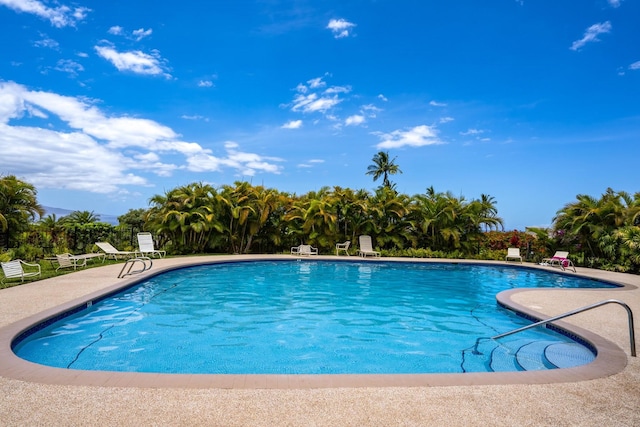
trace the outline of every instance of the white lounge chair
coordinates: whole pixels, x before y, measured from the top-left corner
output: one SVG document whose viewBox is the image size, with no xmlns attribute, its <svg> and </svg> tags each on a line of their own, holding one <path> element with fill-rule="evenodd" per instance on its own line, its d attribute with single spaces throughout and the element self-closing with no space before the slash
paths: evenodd
<svg viewBox="0 0 640 427">
<path fill-rule="evenodd" d="M 374 251 L 373 248 L 371 236 L 367 235 L 360 235 L 359 238 L 359 246 L 358 253 L 361 257 L 365 257 L 369 255 L 376 257 L 380 257 L 380 252 Z"/>
<path fill-rule="evenodd" d="M 349 256 L 349 254 L 348 250 L 350 246 L 351 241 L 347 241 L 345 242 L 336 244 L 336 253 L 337 257 L 339 255 L 339 251 L 344 251 L 347 256 Z"/>
<path fill-rule="evenodd" d="M 523 262 L 522 258 L 520 254 L 520 249 L 518 248 L 508 248 L 507 253 L 505 260 L 506 261 L 512 260 L 516 260 L 520 262 L 521 263 Z"/>
<path fill-rule="evenodd" d="M 131 258 L 136 256 L 138 252 L 126 251 L 120 251 L 107 242 L 96 242 L 95 244 L 104 252 L 108 258 L 117 259 L 120 257 L 125 258 Z"/>
<path fill-rule="evenodd" d="M 144 256 L 157 256 L 160 258 L 166 257 L 166 251 L 162 250 L 156 250 L 154 247 L 154 242 L 151 233 L 145 232 L 141 232 L 137 234 L 139 248 L 139 252 Z"/>
<path fill-rule="evenodd" d="M 568 259 L 569 251 L 557 251 L 552 257 L 548 258 L 543 258 L 540 264 L 541 265 L 555 266 L 560 267 L 563 271 L 567 268 L 571 268 L 575 273 L 576 271 L 575 267 L 572 261 Z"/>
<path fill-rule="evenodd" d="M 7 279 L 21 279 L 21 283 L 27 278 L 37 277 L 41 275 L 41 268 L 39 264 L 25 262 L 19 259 L 6 262 L 2 262 L 1 265 L 3 271 L 4 277 L 1 282 L 3 285 Z M 35 268 L 37 270 L 31 271 L 25 271 L 23 266 L 29 267 L 29 269 Z"/>
<path fill-rule="evenodd" d="M 60 254 L 56 255 L 56 259 L 58 263 L 57 271 L 62 268 L 72 268 L 75 270 L 79 267 L 86 267 L 87 263 L 87 257 L 80 257 L 82 256 L 77 257 L 69 253 Z"/>
<path fill-rule="evenodd" d="M 291 248 L 291 255 L 305 256 L 318 255 L 318 249 L 309 245 L 299 245 L 299 246 Z"/>
</svg>

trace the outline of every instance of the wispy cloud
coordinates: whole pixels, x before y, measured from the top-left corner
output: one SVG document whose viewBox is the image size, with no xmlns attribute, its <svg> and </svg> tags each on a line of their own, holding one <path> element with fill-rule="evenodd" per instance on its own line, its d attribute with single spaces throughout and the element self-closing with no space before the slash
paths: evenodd
<svg viewBox="0 0 640 427">
<path fill-rule="evenodd" d="M 64 5 L 53 8 L 49 7 L 42 2 L 37 0 L 0 0 L 0 5 L 3 5 L 17 12 L 24 13 L 30 13 L 47 20 L 55 27 L 60 28 L 70 26 L 75 26 L 76 23 L 85 19 L 87 14 L 91 10 L 84 7 L 76 7 L 74 8 Z"/>
<path fill-rule="evenodd" d="M 318 159 L 312 159 L 305 163 L 301 163 L 296 166 L 299 168 L 313 168 L 316 164 L 320 164 L 325 162 L 324 160 Z"/>
<path fill-rule="evenodd" d="M 198 83 L 198 87 L 213 87 L 214 85 L 214 83 L 210 80 L 200 80 Z"/>
<path fill-rule="evenodd" d="M 618 8 L 621 4 L 622 0 L 608 0 L 609 5 L 613 7 L 614 8 Z"/>
<path fill-rule="evenodd" d="M 186 120 L 199 121 L 203 121 L 208 122 L 209 120 L 210 119 L 206 117 L 201 115 L 182 115 L 181 118 Z"/>
<path fill-rule="evenodd" d="M 364 124 L 366 120 L 364 116 L 359 114 L 357 115 L 353 115 L 348 117 L 345 121 L 345 125 L 348 126 L 356 126 Z"/>
<path fill-rule="evenodd" d="M 437 107 L 445 107 L 448 105 L 445 103 L 441 103 L 433 100 L 429 102 L 429 105 Z"/>
<path fill-rule="evenodd" d="M 129 71 L 137 74 L 150 75 L 162 75 L 170 79 L 171 75 L 167 73 L 163 61 L 158 52 L 154 52 L 152 55 L 139 51 L 119 52 L 111 46 L 94 46 L 98 55 L 112 63 L 119 71 Z"/>
<path fill-rule="evenodd" d="M 629 69 L 632 70 L 639 70 L 640 68 L 640 61 L 637 61 L 629 65 Z"/>
<path fill-rule="evenodd" d="M 72 60 L 66 59 L 62 59 L 57 62 L 56 67 L 54 67 L 55 70 L 63 72 L 68 74 L 72 77 L 76 77 L 80 72 L 84 71 L 84 67 L 80 64 Z"/>
<path fill-rule="evenodd" d="M 408 130 L 396 130 L 390 133 L 383 133 L 377 132 L 373 134 L 377 136 L 381 139 L 381 142 L 376 145 L 376 148 L 381 149 L 399 148 L 404 146 L 417 147 L 430 145 L 443 144 L 444 142 L 438 138 L 438 131 L 434 126 L 420 125 Z"/>
<path fill-rule="evenodd" d="M 321 78 L 315 78 L 307 81 L 307 84 L 300 84 L 296 87 L 297 95 L 294 96 L 293 103 L 291 110 L 295 112 L 312 113 L 316 112 L 325 113 L 343 101 L 339 95 L 351 92 L 351 88 L 342 86 L 333 86 L 326 88 L 326 82 Z"/>
<path fill-rule="evenodd" d="M 139 41 L 146 37 L 150 36 L 152 33 L 152 29 L 148 29 L 146 30 L 142 28 L 135 30 L 132 33 L 136 41 Z"/>
<path fill-rule="evenodd" d="M 239 150 L 239 144 L 232 141 L 228 141 L 223 145 L 227 154 L 223 157 L 218 157 L 213 155 L 209 149 L 188 158 L 188 170 L 196 172 L 218 171 L 225 167 L 229 167 L 235 169 L 240 175 L 247 176 L 253 176 L 258 172 L 264 172 L 278 174 L 281 172 L 281 166 L 276 163 L 284 161 L 279 158 L 262 156 L 258 154 L 244 152 Z"/>
<path fill-rule="evenodd" d="M 55 40 L 51 38 L 46 34 L 42 33 L 40 33 L 41 40 L 37 40 L 33 43 L 35 47 L 44 48 L 49 48 L 55 50 L 59 50 L 59 43 Z"/>
<path fill-rule="evenodd" d="M 588 43 L 593 42 L 599 41 L 598 35 L 602 34 L 609 33 L 612 28 L 610 21 L 605 21 L 605 22 L 592 25 L 586 30 L 582 39 L 574 41 L 570 49 L 576 51 L 580 49 Z"/>
<path fill-rule="evenodd" d="M 356 26 L 356 24 L 347 21 L 343 19 L 331 19 L 328 24 L 326 28 L 330 30 L 333 34 L 336 39 L 348 37 L 352 34 L 350 32 L 352 28 Z"/>
<path fill-rule="evenodd" d="M 120 26 L 113 26 L 109 28 L 108 33 L 114 35 L 122 35 L 124 32 L 124 28 Z"/>
<path fill-rule="evenodd" d="M 471 128 L 466 131 L 460 132 L 460 135 L 464 136 L 477 135 L 483 134 L 486 131 L 479 129 Z"/>
<path fill-rule="evenodd" d="M 297 129 L 301 128 L 303 124 L 302 120 L 293 120 L 291 121 L 290 121 L 281 126 L 281 128 L 286 129 Z"/>
</svg>

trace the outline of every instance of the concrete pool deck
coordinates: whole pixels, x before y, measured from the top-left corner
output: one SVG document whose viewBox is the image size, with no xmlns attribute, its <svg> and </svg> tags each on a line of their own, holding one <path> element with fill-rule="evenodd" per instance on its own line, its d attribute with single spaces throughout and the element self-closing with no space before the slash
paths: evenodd
<svg viewBox="0 0 640 427">
<path fill-rule="evenodd" d="M 104 380 L 93 385 L 71 385 L 74 381 L 32 381 L 27 374 L 16 374 L 6 367 L 14 362 L 4 354 L 0 360 L 0 375 L 0 419 L 3 425 L 204 425 L 212 426 L 287 425 L 461 425 L 640 425 L 640 362 L 631 356 L 626 311 L 619 306 L 612 304 L 563 320 L 568 323 L 603 337 L 625 352 L 627 365 L 602 378 L 588 379 L 568 375 L 565 382 L 528 384 L 458 385 L 441 386 L 438 380 L 427 386 L 403 386 L 397 385 L 380 387 L 376 382 L 347 386 L 339 381 L 332 385 L 300 387 L 290 377 L 284 387 L 266 383 L 251 384 L 246 379 L 240 384 L 232 382 L 216 386 L 199 384 L 196 377 L 191 386 L 173 386 L 158 377 L 137 383 L 133 380 Z M 6 329 L 35 315 L 124 282 L 139 279 L 144 273 L 130 279 L 117 279 L 122 263 L 87 270 L 0 290 L 0 328 Z M 640 312 L 640 276 L 578 268 L 577 274 L 629 285 L 626 289 L 588 290 L 529 290 L 506 295 L 512 302 L 525 308 L 551 316 L 607 299 L 621 300 L 630 306 L 637 317 Z M 198 257 L 155 260 L 152 272 L 184 263 L 228 260 L 274 258 L 270 256 L 230 256 L 226 257 Z M 74 376 L 83 376 L 84 372 L 61 370 Z M 525 264 L 532 268 L 551 268 Z M 462 377 L 475 374 L 455 374 Z"/>
</svg>

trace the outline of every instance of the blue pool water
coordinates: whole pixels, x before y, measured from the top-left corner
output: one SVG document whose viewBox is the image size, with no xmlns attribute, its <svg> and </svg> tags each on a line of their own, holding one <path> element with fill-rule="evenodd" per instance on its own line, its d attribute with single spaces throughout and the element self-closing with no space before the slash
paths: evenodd
<svg viewBox="0 0 640 427">
<path fill-rule="evenodd" d="M 543 369 L 583 364 L 594 360 L 592 352 L 561 334 L 540 327 L 496 342 L 485 338 L 531 323 L 496 305 L 495 295 L 504 289 L 542 287 L 580 288 L 613 286 L 601 282 L 525 268 L 463 264 L 292 260 L 214 264 L 185 268 L 163 273 L 38 330 L 14 343 L 14 352 L 20 357 L 40 364 L 73 369 L 170 373 L 255 374 L 406 373 L 440 373 Z"/>
</svg>

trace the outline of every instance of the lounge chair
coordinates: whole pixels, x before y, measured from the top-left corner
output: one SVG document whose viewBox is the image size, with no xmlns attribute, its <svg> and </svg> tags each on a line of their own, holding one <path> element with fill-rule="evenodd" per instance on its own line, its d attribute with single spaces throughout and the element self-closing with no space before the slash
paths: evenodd
<svg viewBox="0 0 640 427">
<path fill-rule="evenodd" d="M 555 266 L 560 267 L 563 271 L 567 268 L 571 268 L 575 273 L 576 271 L 574 264 L 568 257 L 569 253 L 568 251 L 556 251 L 553 257 L 547 258 L 543 258 L 540 265 L 549 266 Z"/>
<path fill-rule="evenodd" d="M 157 256 L 160 258 L 166 257 L 166 251 L 162 250 L 156 250 L 154 247 L 154 242 L 151 233 L 145 232 L 141 232 L 137 234 L 139 248 L 139 252 L 144 256 Z"/>
<path fill-rule="evenodd" d="M 520 249 L 518 248 L 508 248 L 507 253 L 505 260 L 506 261 L 512 260 L 516 260 L 520 262 L 521 263 L 523 262 L 522 258 L 520 254 Z"/>
<path fill-rule="evenodd" d="M 87 263 L 87 257 L 77 257 L 69 253 L 60 254 L 56 255 L 56 259 L 58 263 L 57 271 L 62 268 L 72 268 L 75 270 L 79 267 L 86 267 Z"/>
<path fill-rule="evenodd" d="M 4 275 L 4 277 L 1 282 L 3 285 L 7 279 L 21 279 L 21 283 L 27 278 L 37 277 L 41 275 L 41 268 L 39 264 L 25 262 L 19 259 L 18 259 L 7 262 L 2 262 L 1 264 Z M 29 267 L 29 270 L 33 268 L 36 270 L 30 271 L 25 271 L 23 266 Z"/>
<path fill-rule="evenodd" d="M 318 249 L 309 245 L 299 245 L 299 246 L 291 248 L 291 255 L 305 256 L 318 255 Z"/>
<path fill-rule="evenodd" d="M 347 242 L 336 244 L 336 256 L 340 255 L 339 254 L 339 251 L 344 251 L 347 256 L 349 256 L 349 254 L 348 250 L 350 246 L 350 241 L 345 241 Z"/>
<path fill-rule="evenodd" d="M 120 251 L 107 242 L 97 242 L 95 243 L 106 255 L 106 257 L 111 258 L 115 260 L 120 257 L 125 258 L 131 258 L 136 256 L 138 252 L 126 251 Z"/>
<path fill-rule="evenodd" d="M 367 235 L 360 235 L 359 238 L 359 246 L 358 253 L 361 257 L 365 257 L 369 255 L 376 257 L 380 257 L 380 252 L 374 251 L 373 248 L 371 236 Z"/>
</svg>

